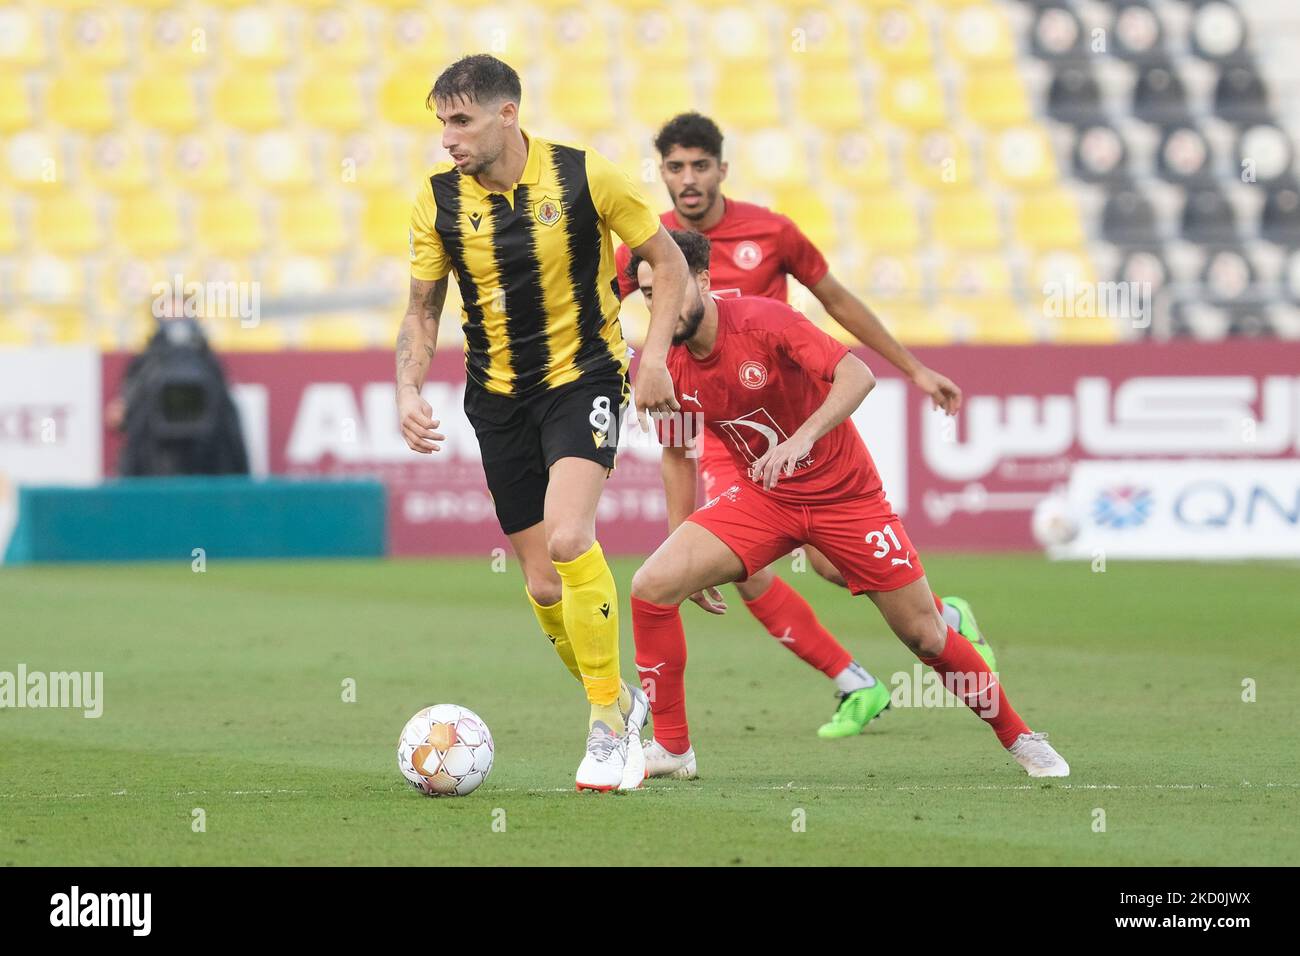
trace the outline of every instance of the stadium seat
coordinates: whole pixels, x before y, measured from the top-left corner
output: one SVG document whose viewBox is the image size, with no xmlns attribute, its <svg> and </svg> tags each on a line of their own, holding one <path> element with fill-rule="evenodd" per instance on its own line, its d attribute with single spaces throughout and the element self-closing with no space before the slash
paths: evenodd
<svg viewBox="0 0 1300 956">
<path fill-rule="evenodd" d="M 146 189 L 156 185 L 154 172 L 146 152 L 146 138 L 137 131 L 129 130 L 124 133 L 109 133 L 86 144 L 86 160 L 85 167 L 91 180 L 99 190 L 117 193 L 128 193 Z"/>
<path fill-rule="evenodd" d="M 859 58 L 859 47 L 853 40 L 853 33 L 841 14 L 833 6 L 804 2 L 785 8 L 785 17 L 781 37 L 788 38 L 791 51 L 798 57 L 827 68 L 854 66 Z"/>
<path fill-rule="evenodd" d="M 1159 125 L 1166 125 L 1183 121 L 1188 115 L 1185 87 L 1174 66 L 1167 62 L 1156 62 L 1143 69 L 1134 85 L 1132 97 L 1132 111 L 1134 116 L 1147 122 Z"/>
<path fill-rule="evenodd" d="M 717 67 L 724 72 L 743 69 L 767 72 L 772 58 L 772 45 L 765 18 L 756 16 L 738 3 L 708 14 L 705 28 L 711 59 L 716 58 Z"/>
<path fill-rule="evenodd" d="M 546 97 L 547 112 L 553 115 L 563 115 L 567 123 L 586 134 L 613 128 L 616 124 L 617 109 L 611 84 L 607 82 L 592 82 L 591 75 L 581 70 L 561 71 L 552 77 L 552 82 Z"/>
<path fill-rule="evenodd" d="M 42 253 L 20 260 L 16 272 L 18 279 L 18 297 L 20 302 L 43 305 L 55 305 L 80 302 L 84 294 L 86 282 L 84 259 L 74 254 L 86 251 L 85 246 L 70 251 L 74 256 L 64 257 Z"/>
<path fill-rule="evenodd" d="M 879 253 L 868 256 L 862 269 L 854 269 L 852 275 L 861 277 L 861 291 L 869 305 L 891 306 L 897 304 L 918 304 L 923 298 L 927 290 L 924 274 L 917 258 L 913 256 L 888 253 Z"/>
<path fill-rule="evenodd" d="M 1261 236 L 1271 242 L 1290 249 L 1300 248 L 1300 187 L 1294 179 L 1286 179 L 1268 191 L 1261 214 L 1260 230 Z"/>
<path fill-rule="evenodd" d="M 62 255 L 76 255 L 90 252 L 99 248 L 104 237 L 96 201 L 90 197 L 75 193 L 59 193 L 38 201 L 33 221 L 36 248 Z"/>
<path fill-rule="evenodd" d="M 215 134 L 202 135 L 191 135 L 178 138 L 167 146 L 165 167 L 168 175 L 177 186 L 194 191 L 203 192 L 223 190 L 232 180 L 228 146 L 224 138 Z"/>
<path fill-rule="evenodd" d="M 26 83 L 21 74 L 17 75 L 0 72 L 0 132 L 9 133 L 24 129 L 32 124 L 32 112 L 30 94 Z"/>
<path fill-rule="evenodd" d="M 790 217 L 811 241 L 821 249 L 833 249 L 838 246 L 834 212 L 825 199 L 805 186 L 778 189 L 772 208 L 776 211 Z"/>
<path fill-rule="evenodd" d="M 42 22 L 37 10 L 18 6 L 0 7 L 0 70 L 20 69 L 42 65 L 46 60 L 48 53 Z"/>
<path fill-rule="evenodd" d="M 364 100 L 357 77 L 348 72 L 335 68 L 304 76 L 298 88 L 298 108 L 303 119 L 315 126 L 333 131 L 351 131 L 363 127 L 371 114 Z"/>
<path fill-rule="evenodd" d="M 60 144 L 53 136 L 34 130 L 22 130 L 9 138 L 0 154 L 0 162 L 4 163 L 3 178 L 17 188 L 38 192 L 53 192 L 63 189 L 64 178 L 62 169 Z M 4 76 L 0 75 L 0 85 Z"/>
<path fill-rule="evenodd" d="M 797 73 L 793 99 L 797 112 L 806 121 L 828 133 L 857 129 L 864 125 L 865 103 L 860 83 L 852 66 L 833 65 L 829 67 L 819 65 L 805 69 Z M 810 61 L 800 60 L 804 64 Z"/>
<path fill-rule="evenodd" d="M 410 70 L 402 69 L 391 74 L 382 82 L 379 92 L 380 115 L 387 121 L 397 125 L 424 129 L 428 131 L 438 130 L 439 124 L 433 111 L 426 108 L 426 100 L 432 84 L 431 79 Z"/>
<path fill-rule="evenodd" d="M 217 118 L 239 129 L 252 132 L 268 130 L 282 125 L 284 121 L 279 92 L 273 73 L 256 70 L 246 70 L 228 74 L 217 82 L 213 97 Z"/>
<path fill-rule="evenodd" d="M 344 249 L 349 241 L 351 231 L 346 228 L 343 214 L 337 203 L 324 196 L 313 193 L 306 196 L 289 199 L 283 203 L 276 236 L 285 248 L 292 251 L 316 255 L 331 254 Z"/>
<path fill-rule="evenodd" d="M 251 162 L 251 170 L 256 181 L 267 190 L 284 192 L 305 190 L 316 185 L 317 179 L 309 141 L 300 130 L 282 129 L 263 133 L 247 142 L 247 162 Z"/>
<path fill-rule="evenodd" d="M 909 129 L 920 130 L 945 125 L 947 119 L 944 93 L 937 77 L 932 72 L 913 72 L 885 76 L 881 81 L 878 97 L 878 112 L 891 122 Z"/>
<path fill-rule="evenodd" d="M 712 108 L 716 118 L 723 128 L 734 127 L 745 130 L 774 126 L 780 124 L 780 111 L 775 81 L 770 74 L 745 72 L 735 69 L 726 69 L 717 74 Z"/>
<path fill-rule="evenodd" d="M 372 343 L 371 329 L 368 323 L 356 316 L 331 316 L 314 318 L 303 326 L 300 338 L 300 346 L 305 349 L 317 350 L 354 351 L 370 347 Z"/>
<path fill-rule="evenodd" d="M 566 72 L 577 71 L 596 77 L 608 74 L 612 57 L 613 41 L 609 24 L 601 13 L 595 10 L 584 11 L 576 4 L 549 12 L 546 17 L 543 38 L 543 50 L 547 61 L 566 64 Z"/>
<path fill-rule="evenodd" d="M 246 328 L 235 318 L 203 319 L 202 325 L 212 347 L 219 352 L 260 352 L 281 351 L 288 347 L 290 337 L 282 320 L 264 318 L 255 325 Z"/>
<path fill-rule="evenodd" d="M 265 278 L 266 294 L 271 299 L 293 299 L 324 296 L 339 284 L 336 265 L 328 258 L 309 254 L 302 250 L 264 258 L 262 273 Z M 293 325 L 301 331 L 320 318 L 313 316 Z"/>
<path fill-rule="evenodd" d="M 1143 0 L 1122 0 L 1116 6 L 1111 35 L 1110 53 L 1122 60 L 1137 64 L 1156 62 L 1163 58 L 1166 44 L 1162 22 L 1153 9 Z"/>
<path fill-rule="evenodd" d="M 1047 94 L 1047 112 L 1052 118 L 1075 125 L 1087 125 L 1103 121 L 1105 117 L 1101 105 L 1101 92 L 1096 80 L 1085 65 L 1066 64 L 1053 75 Z"/>
<path fill-rule="evenodd" d="M 1049 190 L 1044 192 L 1026 195 L 1021 201 L 1015 215 L 1015 233 L 1020 242 L 1031 249 L 1040 249 L 1050 247 L 1073 247 L 1082 243 L 1084 236 L 1075 199 L 1071 194 L 1061 190 Z"/>
<path fill-rule="evenodd" d="M 222 36 L 222 49 L 240 67 L 250 67 L 255 69 L 276 67 L 285 63 L 290 58 L 286 27 L 278 9 L 273 6 L 258 4 L 245 7 L 224 17 Z"/>
<path fill-rule="evenodd" d="M 931 231 L 933 240 L 941 245 L 954 249 L 968 251 L 990 251 L 1003 245 L 997 207 L 993 199 L 982 191 L 972 189 L 963 191 L 936 194 L 932 210 Z"/>
<path fill-rule="evenodd" d="M 1018 190 L 1032 190 L 1055 184 L 1058 177 L 1052 143 L 1044 130 L 1035 124 L 1002 130 L 986 140 L 984 166 L 993 182 Z"/>
<path fill-rule="evenodd" d="M 1161 178 L 1167 181 L 1189 186 L 1209 184 L 1213 173 L 1213 156 L 1209 142 L 1196 126 L 1188 124 L 1175 124 L 1164 127 L 1161 141 L 1156 153 L 1156 171 Z"/>
<path fill-rule="evenodd" d="M 634 120 L 646 127 L 656 129 L 672 116 L 698 106 L 699 101 L 694 92 L 690 78 L 685 70 L 660 70 L 648 68 L 633 75 L 628 86 L 630 112 Z"/>
<path fill-rule="evenodd" d="M 1123 246 L 1138 246 L 1149 247 L 1159 241 L 1155 209 L 1149 199 L 1130 184 L 1124 184 L 1111 193 L 1106 199 L 1102 212 L 1101 234 L 1107 241 Z"/>
<path fill-rule="evenodd" d="M 209 39 L 205 28 L 194 24 L 194 16 L 182 7 L 178 7 L 170 0 L 160 0 L 154 5 L 157 9 L 148 14 L 136 35 L 140 57 L 150 70 L 164 71 L 171 69 L 187 72 L 211 65 Z"/>
<path fill-rule="evenodd" d="M 949 57 L 956 63 L 969 67 L 980 67 L 1012 63 L 1015 55 L 1015 44 L 1004 11 L 993 4 L 979 2 L 964 6 L 945 16 L 945 42 Z"/>
<path fill-rule="evenodd" d="M 1229 65 L 1222 70 L 1214 91 L 1214 114 L 1232 123 L 1243 125 L 1270 121 L 1271 117 L 1267 91 L 1256 70 L 1244 65 Z"/>
<path fill-rule="evenodd" d="M 1183 237 L 1193 242 L 1209 245 L 1221 245 L 1236 242 L 1238 237 L 1235 211 L 1223 193 L 1212 187 L 1190 191 L 1183 209 L 1180 232 Z"/>
<path fill-rule="evenodd" d="M 657 6 L 641 9 L 619 18 L 619 50 L 625 51 L 636 72 L 644 73 L 654 71 L 676 75 L 684 71 L 690 55 L 689 39 L 684 19 L 674 15 L 669 8 Z"/>
<path fill-rule="evenodd" d="M 897 184 L 897 175 L 888 150 L 879 138 L 864 131 L 851 131 L 824 140 L 822 146 L 822 168 L 826 170 L 833 181 L 856 192 L 864 192 L 893 189 Z"/>
<path fill-rule="evenodd" d="M 959 129 L 944 128 L 927 130 L 914 135 L 905 155 L 905 169 L 910 181 L 930 190 L 966 189 L 976 180 L 976 172 L 968 144 Z"/>
<path fill-rule="evenodd" d="M 192 80 L 189 75 L 172 71 L 148 73 L 140 76 L 135 80 L 130 97 L 130 107 L 135 119 L 151 127 L 173 133 L 190 131 L 199 124 L 199 109 Z"/>
<path fill-rule="evenodd" d="M 103 132 L 114 124 L 116 117 L 112 94 L 107 75 L 98 73 L 60 72 L 52 78 L 47 88 L 46 105 L 50 119 L 58 125 L 78 131 L 93 133 Z"/>
<path fill-rule="evenodd" d="M 1248 172 L 1255 182 L 1267 185 L 1278 184 L 1295 169 L 1295 149 L 1288 134 L 1282 128 L 1270 122 L 1251 125 L 1243 129 L 1237 139 L 1235 147 L 1236 169 L 1241 171 L 1244 178 Z"/>
<path fill-rule="evenodd" d="M 64 17 L 61 35 L 61 53 L 63 62 L 97 70 L 117 69 L 128 61 L 121 13 L 110 5 L 105 8 L 79 10 Z"/>
<path fill-rule="evenodd" d="M 888 71 L 908 72 L 931 66 L 934 55 L 927 22 L 914 8 L 902 3 L 898 3 L 880 7 L 867 13 L 868 20 L 865 39 L 866 50 L 870 60 L 883 66 Z"/>
<path fill-rule="evenodd" d="M 958 341 L 985 344 L 1027 344 L 1036 340 L 1038 334 L 1028 322 L 1022 308 L 1011 298 L 992 297 L 985 299 L 967 298 L 941 300 L 937 311 L 940 322 L 952 329 L 952 334 Z"/>
<path fill-rule="evenodd" d="M 438 70 L 456 58 L 463 48 L 456 42 L 456 33 L 447 29 L 447 25 L 435 18 L 431 10 L 411 5 L 408 0 L 395 4 L 402 8 L 390 14 L 381 31 L 383 45 L 381 62 L 396 70 L 400 68 L 415 73 L 425 88 L 420 98 L 421 104 L 431 87 Z"/>
<path fill-rule="evenodd" d="M 740 160 L 735 166 L 748 171 L 748 178 L 755 186 L 771 188 L 794 187 L 807 188 L 807 158 L 803 143 L 797 141 L 784 129 L 778 128 L 751 133 L 742 139 L 738 152 Z M 728 186 L 736 181 L 729 177 Z"/>
<path fill-rule="evenodd" d="M 180 249 L 185 241 L 177 200 L 173 196 L 151 191 L 122 199 L 118 204 L 115 220 L 114 238 L 122 243 L 127 251 L 140 256 L 155 256 Z"/>
<path fill-rule="evenodd" d="M 365 247 L 376 252 L 396 255 L 408 253 L 408 237 L 413 199 L 413 193 L 401 192 L 384 192 L 371 196 L 362 212 L 361 235 Z"/>
<path fill-rule="evenodd" d="M 0 254 L 7 254 L 19 248 L 21 241 L 14 204 L 11 200 L 0 201 Z"/>
<path fill-rule="evenodd" d="M 858 242 L 871 251 L 909 252 L 917 248 L 921 241 L 921 229 L 913 202 L 910 198 L 890 193 L 859 200 L 853 218 L 854 231 Z"/>
<path fill-rule="evenodd" d="M 983 126 L 993 128 L 1020 125 L 1031 119 L 1030 107 L 1023 82 L 1016 67 L 993 67 L 970 71 L 960 89 L 961 110 L 975 122 Z"/>
<path fill-rule="evenodd" d="M 900 342 L 909 346 L 944 345 L 951 344 L 953 337 L 952 329 L 945 324 L 935 308 L 921 303 L 883 303 L 880 308 L 875 310 L 885 325 Z M 845 344 L 858 345 L 857 341 L 852 335 L 833 322 L 828 330 Z"/>
<path fill-rule="evenodd" d="M 1014 293 L 1014 283 L 1007 257 L 999 253 L 985 254 L 973 254 L 969 252 L 953 250 L 944 252 L 938 279 L 938 293 L 947 299 L 1009 297 Z"/>
<path fill-rule="evenodd" d="M 198 245 L 218 255 L 239 257 L 253 254 L 262 248 L 264 240 L 260 208 L 252 201 L 243 197 L 224 194 L 203 199 L 198 205 L 195 220 L 194 239 Z"/>
<path fill-rule="evenodd" d="M 375 55 L 365 21 L 354 11 L 335 7 L 333 0 L 322 0 L 322 6 L 327 7 L 311 15 L 304 29 L 304 45 L 307 62 L 312 72 L 318 73 L 333 68 L 360 68 L 374 61 Z"/>
<path fill-rule="evenodd" d="M 1089 49 L 1083 24 L 1074 10 L 1062 3 L 1045 3 L 1037 7 L 1029 34 L 1031 52 L 1036 57 L 1047 62 L 1062 63 L 1084 60 L 1087 56 Z"/>
<path fill-rule="evenodd" d="M 1075 136 L 1071 159 L 1071 169 L 1075 177 L 1085 182 L 1102 184 L 1117 183 L 1123 180 L 1128 171 L 1128 148 L 1124 139 L 1115 128 L 1107 124 L 1095 124 L 1079 128 Z"/>
<path fill-rule="evenodd" d="M 1246 50 L 1247 30 L 1241 12 L 1228 3 L 1199 5 L 1192 15 L 1193 20 L 1189 36 L 1189 46 L 1194 55 L 1210 62 L 1224 63 L 1236 60 Z"/>
</svg>

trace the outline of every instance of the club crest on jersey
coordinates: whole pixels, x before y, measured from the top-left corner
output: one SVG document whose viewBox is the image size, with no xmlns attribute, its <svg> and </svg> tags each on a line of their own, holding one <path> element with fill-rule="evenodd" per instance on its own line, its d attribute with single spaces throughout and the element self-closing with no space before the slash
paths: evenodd
<svg viewBox="0 0 1300 956">
<path fill-rule="evenodd" d="M 549 196 L 545 196 L 533 204 L 533 214 L 538 222 L 549 227 L 554 225 L 562 218 L 562 207 L 559 201 Z"/>
<path fill-rule="evenodd" d="M 743 386 L 755 390 L 760 389 L 766 384 L 768 376 L 767 370 L 761 363 L 751 360 L 743 363 L 739 369 L 739 380 Z"/>
<path fill-rule="evenodd" d="M 737 267 L 750 271 L 759 265 L 763 257 L 762 249 L 758 244 L 752 241 L 747 240 L 738 244 L 733 252 L 733 261 Z"/>
</svg>

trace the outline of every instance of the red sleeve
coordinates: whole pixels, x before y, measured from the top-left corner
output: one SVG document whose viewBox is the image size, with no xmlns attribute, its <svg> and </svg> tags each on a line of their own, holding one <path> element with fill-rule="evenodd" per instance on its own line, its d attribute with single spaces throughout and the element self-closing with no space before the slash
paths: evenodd
<svg viewBox="0 0 1300 956">
<path fill-rule="evenodd" d="M 786 271 L 807 288 L 811 288 L 829 272 L 829 265 L 820 251 L 792 220 L 786 217 L 780 238 L 782 258 Z"/>
<path fill-rule="evenodd" d="M 793 313 L 798 317 L 784 324 L 778 334 L 777 349 L 794 363 L 811 374 L 828 382 L 833 381 L 835 368 L 849 351 L 848 347 L 816 327 L 810 320 L 798 313 Z"/>
<path fill-rule="evenodd" d="M 625 244 L 620 244 L 615 253 L 616 283 L 616 293 L 621 301 L 632 292 L 638 289 L 638 284 L 626 276 L 625 271 L 632 258 L 631 249 Z"/>
</svg>

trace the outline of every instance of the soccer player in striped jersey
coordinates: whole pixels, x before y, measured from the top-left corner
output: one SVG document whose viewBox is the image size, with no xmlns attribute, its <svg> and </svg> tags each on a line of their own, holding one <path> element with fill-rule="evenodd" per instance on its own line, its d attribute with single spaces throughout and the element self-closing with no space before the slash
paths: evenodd
<svg viewBox="0 0 1300 956">
<path fill-rule="evenodd" d="M 657 133 L 654 143 L 661 158 L 660 172 L 674 206 L 659 216 L 668 229 L 701 233 L 711 241 L 711 293 L 718 297 L 761 296 L 787 302 L 787 276 L 793 276 L 816 296 L 836 322 L 896 367 L 948 414 L 955 414 L 961 404 L 961 391 L 951 380 L 921 363 L 891 335 L 875 314 L 832 275 L 823 255 L 790 218 L 763 207 L 722 196 L 728 165 L 722 158 L 723 135 L 714 120 L 693 111 L 673 117 Z M 807 601 L 768 567 L 735 584 L 748 610 L 777 641 L 835 682 L 839 704 L 830 721 L 818 728 L 819 737 L 833 739 L 857 735 L 889 705 L 888 691 L 824 627 Z M 721 443 L 706 434 L 697 437 L 704 499 L 711 499 L 737 481 L 737 473 Z M 970 606 L 960 597 L 943 598 L 942 616 L 968 638 L 996 670 L 994 653 L 980 632 Z M 620 298 L 638 288 L 638 278 L 628 267 L 633 251 L 623 245 L 618 251 Z M 804 544 L 810 565 L 824 578 L 843 587 L 845 580 L 817 548 Z M 694 598 L 707 612 L 720 614 L 727 608 L 717 591 Z M 695 410 L 689 393 L 681 397 L 688 411 Z"/>
<path fill-rule="evenodd" d="M 443 124 L 442 142 L 452 158 L 431 170 L 417 192 L 410 223 L 410 299 L 397 340 L 397 405 L 402 434 L 411 450 L 431 455 L 445 439 L 433 410 L 420 394 L 434 350 L 449 275 L 454 271 L 462 297 L 467 381 L 463 407 L 475 431 L 499 523 L 521 562 L 526 592 L 538 622 L 567 668 L 582 683 L 591 707 L 586 749 L 574 781 L 580 791 L 639 787 L 644 774 L 639 731 L 649 709 L 644 693 L 620 680 L 618 601 L 614 580 L 595 535 L 595 514 L 604 482 L 614 467 L 620 415 L 627 401 L 629 353 L 618 322 L 619 300 L 614 291 L 614 233 L 662 272 L 651 322 L 664 355 L 688 279 L 682 254 L 626 175 L 591 149 L 547 140 L 519 126 L 520 80 L 514 69 L 496 58 L 482 53 L 457 60 L 438 77 L 425 103 Z M 651 362 L 636 380 L 638 412 L 671 411 L 676 407 L 668 372 Z"/>
</svg>

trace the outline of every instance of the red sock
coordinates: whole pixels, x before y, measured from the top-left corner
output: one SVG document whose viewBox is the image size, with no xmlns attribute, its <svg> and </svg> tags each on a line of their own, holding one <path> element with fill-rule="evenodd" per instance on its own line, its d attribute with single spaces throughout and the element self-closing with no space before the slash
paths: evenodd
<svg viewBox="0 0 1300 956">
<path fill-rule="evenodd" d="M 690 747 L 685 707 L 684 672 L 687 656 L 685 637 L 679 607 L 654 604 L 633 596 L 631 603 L 636 654 L 635 659 L 643 688 L 649 698 L 653 718 L 654 738 L 673 754 L 684 754 Z"/>
<path fill-rule="evenodd" d="M 766 591 L 754 600 L 745 602 L 750 611 L 765 627 L 770 634 L 807 663 L 832 678 L 844 670 L 852 661 L 852 656 L 818 620 L 812 608 L 802 596 L 781 578 L 774 577 L 772 584 Z"/>
<path fill-rule="evenodd" d="M 948 626 L 946 643 L 941 654 L 933 658 L 923 657 L 919 659 L 942 676 L 945 686 L 967 705 L 991 727 L 1004 747 L 1010 747 L 1019 735 L 1030 733 L 1029 728 L 1011 706 L 1004 690 L 983 659 L 966 638 Z"/>
</svg>

